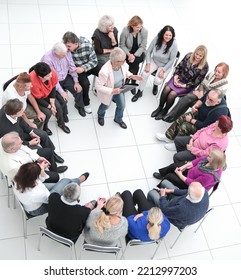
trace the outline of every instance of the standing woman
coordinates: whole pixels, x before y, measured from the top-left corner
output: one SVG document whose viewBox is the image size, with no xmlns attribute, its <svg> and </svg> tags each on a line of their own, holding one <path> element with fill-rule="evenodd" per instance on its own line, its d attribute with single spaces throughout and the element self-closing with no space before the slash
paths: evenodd
<svg viewBox="0 0 241 280">
<path fill-rule="evenodd" d="M 207 48 L 203 45 L 199 45 L 194 51 L 186 54 L 182 61 L 178 64 L 172 77 L 168 82 L 164 88 L 161 94 L 160 101 L 158 108 L 153 112 L 151 116 L 158 120 L 162 119 L 166 115 L 168 111 L 174 103 L 176 96 L 182 96 L 190 92 L 196 88 L 203 80 L 208 71 L 207 54 Z"/>
<path fill-rule="evenodd" d="M 182 97 L 171 111 L 171 112 L 166 115 L 167 116 L 162 119 L 167 122 L 171 122 L 175 120 L 180 116 L 185 113 L 188 109 L 190 107 L 208 91 L 212 89 L 218 89 L 222 91 L 225 95 L 225 99 L 226 99 L 226 95 L 228 83 L 227 77 L 229 72 L 229 65 L 223 62 L 220 62 L 215 66 L 214 71 L 209 73 L 204 79 L 200 85 L 197 90 L 194 90 L 183 97 Z"/>
<path fill-rule="evenodd" d="M 139 64 L 144 60 L 146 49 L 147 43 L 148 31 L 143 26 L 143 20 L 138 16 L 133 16 L 129 21 L 127 26 L 123 28 L 122 32 L 120 36 L 120 47 L 126 54 L 126 61 L 129 66 L 129 71 L 134 74 L 137 75 L 139 70 Z M 136 89 L 134 89 L 130 91 L 134 94 L 136 93 Z M 132 80 L 132 84 L 136 82 Z"/>
<path fill-rule="evenodd" d="M 135 102 L 141 97 L 149 76 L 155 71 L 157 70 L 154 81 L 153 94 L 156 95 L 158 91 L 158 87 L 169 73 L 174 62 L 175 58 L 177 54 L 177 44 L 175 40 L 175 33 L 174 28 L 168 25 L 164 27 L 152 41 L 146 52 L 146 65 L 144 70 L 142 73 L 144 80 L 140 82 L 138 92 L 133 96 L 132 101 Z"/>
<path fill-rule="evenodd" d="M 113 49 L 118 46 L 118 31 L 116 27 L 114 25 L 114 18 L 109 15 L 105 15 L 100 18 L 100 19 L 98 23 L 98 27 L 94 32 L 92 38 L 95 52 L 96 52 L 98 60 L 98 67 L 101 68 L 109 59 L 110 54 Z"/>
<path fill-rule="evenodd" d="M 97 95 L 101 103 L 97 112 L 98 116 L 98 122 L 100 126 L 104 126 L 104 118 L 106 110 L 108 109 L 112 101 L 116 103 L 116 109 L 114 119 L 115 122 L 119 124 L 121 128 L 125 129 L 128 127 L 123 120 L 123 114 L 125 107 L 125 97 L 122 91 L 121 87 L 125 84 L 125 80 L 127 79 L 141 80 L 143 77 L 136 75 L 132 75 L 132 73 L 128 71 L 127 67 L 124 66 L 126 56 L 123 50 L 117 47 L 111 52 L 110 56 L 110 60 L 101 68 L 96 84 Z"/>
</svg>

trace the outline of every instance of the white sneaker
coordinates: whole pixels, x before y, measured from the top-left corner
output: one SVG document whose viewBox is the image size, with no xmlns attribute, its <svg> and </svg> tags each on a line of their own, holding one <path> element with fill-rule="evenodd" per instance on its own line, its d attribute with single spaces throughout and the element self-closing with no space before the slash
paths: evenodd
<svg viewBox="0 0 241 280">
<path fill-rule="evenodd" d="M 173 141 L 169 139 L 165 136 L 165 134 L 160 133 L 156 133 L 156 137 L 158 140 L 163 141 L 167 143 L 172 143 Z"/>
<path fill-rule="evenodd" d="M 168 143 L 164 145 L 165 149 L 169 150 L 170 151 L 176 151 L 176 147 L 174 143 Z"/>
<path fill-rule="evenodd" d="M 89 106 L 85 106 L 84 109 L 87 114 L 91 114 L 92 112 L 91 107 Z"/>
</svg>

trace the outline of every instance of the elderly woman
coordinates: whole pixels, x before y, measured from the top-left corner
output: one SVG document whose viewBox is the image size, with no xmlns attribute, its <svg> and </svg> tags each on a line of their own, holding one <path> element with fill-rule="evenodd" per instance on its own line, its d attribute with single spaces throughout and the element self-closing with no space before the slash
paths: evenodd
<svg viewBox="0 0 241 280">
<path fill-rule="evenodd" d="M 114 25 L 114 18 L 109 15 L 105 15 L 100 18 L 98 23 L 98 27 L 94 32 L 92 36 L 93 43 L 95 52 L 96 52 L 98 60 L 98 66 L 100 67 L 104 65 L 109 59 L 110 54 L 113 49 L 114 48 L 118 46 L 118 31 L 116 27 Z"/>
<path fill-rule="evenodd" d="M 129 71 L 134 74 L 138 74 L 139 69 L 139 65 L 142 61 L 143 62 L 146 50 L 148 32 L 143 26 L 143 20 L 138 16 L 133 16 L 129 21 L 127 26 L 123 28 L 122 32 L 120 36 L 120 47 L 126 54 L 126 61 L 129 66 Z M 136 93 L 135 88 L 134 89 L 130 91 L 134 94 Z M 136 81 L 132 81 L 133 84 Z"/>
<path fill-rule="evenodd" d="M 138 239 L 142 241 L 146 241 L 157 240 L 164 237 L 170 229 L 170 223 L 166 217 L 163 214 L 160 208 L 155 207 L 150 201 L 148 201 L 145 195 L 141 189 L 137 189 L 132 195 L 130 191 L 126 190 L 120 195 L 124 202 L 123 212 L 123 216 L 127 217 L 128 223 L 128 237 L 131 239 Z M 135 207 L 136 203 L 138 206 L 138 211 Z"/>
<path fill-rule="evenodd" d="M 174 143 L 165 144 L 165 148 L 169 150 L 177 150 L 177 152 L 174 156 L 174 162 L 178 163 L 181 162 L 193 160 L 197 157 L 206 156 L 212 149 L 217 148 L 223 151 L 227 150 L 228 142 L 228 132 L 232 130 L 233 126 L 233 123 L 229 116 L 221 115 L 216 122 L 208 126 L 197 131 L 194 135 L 190 136 L 178 136 L 174 139 Z"/>
<path fill-rule="evenodd" d="M 177 52 L 177 44 L 175 38 L 175 32 L 173 27 L 168 25 L 164 27 L 152 41 L 147 50 L 146 55 L 146 65 L 142 75 L 144 79 L 139 85 L 139 89 L 137 93 L 133 96 L 132 101 L 135 102 L 141 97 L 149 76 L 156 71 L 154 82 L 153 90 L 153 94 L 156 95 L 158 91 L 158 85 L 160 85 L 166 77 L 170 71 L 175 59 Z"/>
<path fill-rule="evenodd" d="M 98 122 L 100 126 L 104 126 L 104 117 L 106 111 L 110 105 L 112 100 L 116 103 L 116 109 L 115 114 L 114 121 L 119 124 L 121 128 L 126 129 L 127 127 L 123 120 L 123 114 L 125 107 L 125 97 L 123 93 L 121 88 L 125 83 L 126 78 L 136 80 L 140 80 L 143 78 L 137 75 L 133 75 L 128 70 L 124 64 L 125 62 L 126 55 L 123 50 L 117 47 L 111 52 L 110 56 L 110 60 L 101 68 L 96 84 L 97 95 L 101 103 L 98 110 Z"/>
<path fill-rule="evenodd" d="M 85 225 L 84 232 L 85 240 L 87 243 L 91 243 L 96 245 L 105 246 L 116 246 L 119 238 L 124 237 L 127 233 L 127 228 L 128 226 L 126 218 L 122 216 L 123 200 L 118 196 L 113 196 L 106 201 L 104 198 L 99 198 L 97 201 L 97 205 L 95 209 L 91 212 L 86 222 L 86 227 Z"/>
</svg>

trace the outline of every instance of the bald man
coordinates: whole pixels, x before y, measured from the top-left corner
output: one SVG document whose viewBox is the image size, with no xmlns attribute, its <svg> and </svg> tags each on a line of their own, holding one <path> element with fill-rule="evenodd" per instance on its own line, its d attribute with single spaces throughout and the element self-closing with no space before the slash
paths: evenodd
<svg viewBox="0 0 241 280">
<path fill-rule="evenodd" d="M 203 218 L 209 206 L 209 199 L 208 192 L 203 188 L 201 184 L 197 182 L 192 182 L 189 186 L 187 190 L 177 189 L 164 189 L 156 190 L 154 189 L 149 192 L 147 197 L 155 206 L 160 207 L 164 215 L 168 218 L 170 222 L 178 228 L 181 229 L 185 228 L 188 225 L 194 224 Z"/>
</svg>

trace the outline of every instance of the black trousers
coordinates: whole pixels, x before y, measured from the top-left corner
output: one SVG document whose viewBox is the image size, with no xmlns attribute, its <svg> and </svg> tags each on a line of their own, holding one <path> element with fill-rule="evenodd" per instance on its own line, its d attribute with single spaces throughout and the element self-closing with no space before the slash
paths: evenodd
<svg viewBox="0 0 241 280">
<path fill-rule="evenodd" d="M 36 129 L 34 128 L 33 130 L 35 134 L 37 134 L 40 138 L 40 144 L 42 147 L 43 148 L 52 148 L 50 149 L 55 150 L 55 147 L 53 143 L 46 132 L 47 131 L 39 130 L 41 129 Z M 29 141 L 32 139 L 29 134 L 25 133 L 24 132 L 23 137 L 24 139 L 22 140 Z M 31 149 L 31 146 L 30 147 Z"/>
<path fill-rule="evenodd" d="M 143 63 L 143 55 L 139 56 L 141 57 L 135 57 L 135 59 L 133 63 L 129 62 L 127 58 L 126 61 L 126 62 L 129 66 L 129 70 L 133 75 L 137 75 L 139 70 L 139 65 L 142 61 Z M 135 82 L 134 80 L 133 82 Z"/>
<path fill-rule="evenodd" d="M 78 78 L 79 82 L 82 87 L 83 91 L 83 98 L 84 106 L 88 106 L 90 104 L 89 93 L 90 83 L 88 77 L 88 76 L 92 74 L 93 75 L 98 76 L 98 75 L 100 68 L 98 64 L 96 67 L 86 72 L 84 72 L 80 74 L 78 74 Z"/>
<path fill-rule="evenodd" d="M 153 205 L 149 200 L 148 201 L 145 195 L 141 189 L 137 189 L 132 195 L 130 191 L 127 190 L 122 193 L 121 196 L 122 199 L 124 203 L 122 215 L 126 217 L 131 216 L 129 215 L 137 214 L 150 209 L 150 208 L 154 207 L 154 203 Z M 137 205 L 137 210 L 135 207 L 136 203 Z"/>
</svg>

